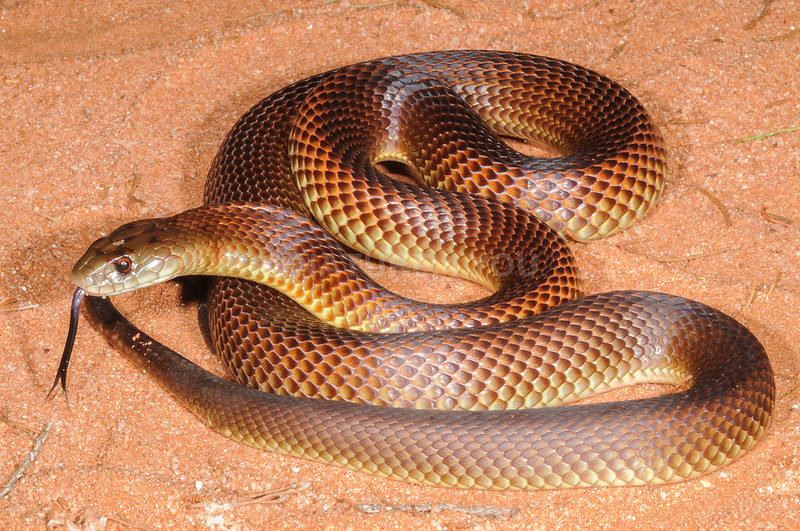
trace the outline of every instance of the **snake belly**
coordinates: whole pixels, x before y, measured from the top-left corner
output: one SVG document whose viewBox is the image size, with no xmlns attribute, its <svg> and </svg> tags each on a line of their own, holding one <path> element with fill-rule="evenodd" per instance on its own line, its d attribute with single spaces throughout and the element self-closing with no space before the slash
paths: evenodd
<svg viewBox="0 0 800 531">
<path fill-rule="evenodd" d="M 209 330 L 214 347 L 240 385 L 211 375 L 135 328 L 105 300 L 90 296 L 88 306 L 107 338 L 204 421 L 224 435 L 253 446 L 410 482 L 466 488 L 538 489 L 669 483 L 696 477 L 733 461 L 761 439 L 771 418 L 775 392 L 772 369 L 763 347 L 745 327 L 717 310 L 680 297 L 650 292 L 616 292 L 582 297 L 582 284 L 562 237 L 585 241 L 615 233 L 644 216 L 661 193 L 667 168 L 663 141 L 639 102 L 617 83 L 576 65 L 537 56 L 502 52 L 454 51 L 392 57 L 346 67 L 302 80 L 264 99 L 244 115 L 226 137 L 208 174 L 204 207 L 175 217 L 218 234 L 258 234 L 264 241 L 294 241 L 297 229 L 254 229 L 249 218 L 261 203 L 311 219 L 348 248 L 385 262 L 471 279 L 496 291 L 489 298 L 461 305 L 421 306 L 341 274 L 347 263 L 334 250 L 322 257 L 305 240 L 291 249 L 307 252 L 310 277 L 295 281 L 312 292 L 300 305 L 271 287 L 235 278 L 215 278 L 209 294 Z M 567 406 L 563 404 L 613 388 L 643 382 L 681 383 L 689 378 L 692 386 L 674 394 L 634 401 Z M 531 141 L 563 153 L 548 159 L 526 157 L 508 147 L 501 135 Z M 424 187 L 386 176 L 379 163 L 406 164 Z M 337 290 L 326 295 L 311 283 L 318 281 Z M 336 263 L 332 277 L 318 273 Z"/>
</svg>

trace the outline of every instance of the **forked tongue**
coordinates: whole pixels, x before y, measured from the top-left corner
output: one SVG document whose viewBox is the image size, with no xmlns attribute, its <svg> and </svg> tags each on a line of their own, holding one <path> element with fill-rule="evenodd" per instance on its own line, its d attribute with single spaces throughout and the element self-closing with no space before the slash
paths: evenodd
<svg viewBox="0 0 800 531">
<path fill-rule="evenodd" d="M 70 317 L 68 333 L 65 345 L 54 382 L 47 396 L 48 401 L 52 397 L 54 390 L 58 387 L 59 383 L 66 401 L 67 400 L 66 387 L 66 378 L 72 352 L 77 332 L 80 309 L 80 305 L 84 297 L 85 293 L 83 289 L 79 287 L 75 290 L 72 300 L 70 312 Z"/>
</svg>

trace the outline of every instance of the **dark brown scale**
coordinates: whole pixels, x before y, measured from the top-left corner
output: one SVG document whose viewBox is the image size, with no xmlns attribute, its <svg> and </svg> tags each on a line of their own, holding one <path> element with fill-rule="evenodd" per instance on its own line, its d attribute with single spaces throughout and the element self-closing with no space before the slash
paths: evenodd
<svg viewBox="0 0 800 531">
<path fill-rule="evenodd" d="M 467 326 L 500 321 L 497 325 L 389 335 L 353 331 L 324 324 L 272 289 L 232 278 L 214 281 L 209 300 L 211 334 L 215 347 L 239 383 L 280 393 L 267 394 L 214 377 L 135 329 L 103 299 L 88 300 L 110 340 L 216 430 L 246 444 L 410 482 L 467 488 L 524 489 L 663 483 L 692 478 L 725 465 L 753 446 L 763 435 L 772 415 L 775 389 L 770 363 L 759 341 L 739 323 L 712 308 L 674 296 L 641 292 L 606 293 L 573 300 L 582 289 L 571 256 L 554 232 L 581 240 L 608 235 L 643 217 L 660 194 L 666 170 L 663 142 L 640 104 L 618 84 L 580 67 L 541 57 L 498 52 L 439 52 L 378 60 L 325 73 L 283 89 L 252 108 L 230 132 L 209 172 L 205 202 L 269 202 L 313 218 L 349 246 L 364 252 L 374 243 L 382 259 L 399 262 L 409 257 L 416 267 L 445 272 L 456 255 L 464 276 L 498 288 L 497 294 L 464 307 Z M 547 408 L 615 387 L 646 381 L 676 383 L 690 377 L 692 387 L 671 395 L 630 402 Z M 554 159 L 529 159 L 506 147 L 498 134 L 542 143 L 565 153 Z M 412 165 L 432 190 L 388 179 L 374 164 L 390 159 Z M 505 274 L 517 251 L 536 258 L 542 284 Z M 378 407 L 371 404 L 429 408 L 473 409 L 478 411 L 439 411 Z M 351 300 L 366 300 L 366 293 L 347 281 Z M 436 307 L 418 314 L 437 320 Z M 523 209 L 550 226 L 538 225 Z M 511 312 L 524 317 L 509 322 Z M 523 407 L 517 411 L 485 411 Z"/>
</svg>

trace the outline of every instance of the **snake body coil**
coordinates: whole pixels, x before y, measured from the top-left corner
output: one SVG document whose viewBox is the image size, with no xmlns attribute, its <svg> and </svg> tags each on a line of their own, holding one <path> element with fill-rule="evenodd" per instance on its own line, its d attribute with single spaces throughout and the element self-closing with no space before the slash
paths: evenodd
<svg viewBox="0 0 800 531">
<path fill-rule="evenodd" d="M 639 102 L 619 85 L 584 68 L 551 59 L 513 53 L 458 51 L 394 57 L 346 67 L 305 79 L 266 98 L 245 114 L 227 136 L 210 170 L 203 206 L 166 219 L 131 223 L 95 243 L 74 269 L 72 278 L 91 295 L 108 295 L 187 274 L 216 274 L 209 296 L 209 327 L 215 348 L 241 386 L 209 374 L 137 330 L 106 300 L 90 296 L 87 303 L 105 336 L 198 416 L 222 434 L 254 446 L 406 481 L 467 488 L 523 489 L 663 483 L 685 480 L 723 466 L 753 446 L 762 436 L 771 416 L 775 394 L 772 370 L 763 347 L 745 327 L 720 312 L 681 297 L 645 292 L 618 292 L 582 297 L 582 284 L 561 235 L 583 241 L 612 234 L 644 216 L 662 190 L 666 168 L 663 142 Z M 387 262 L 470 279 L 495 290 L 489 298 L 460 305 L 423 305 L 386 291 L 363 275 L 338 244 Z M 642 382 L 680 383 L 689 378 L 692 386 L 675 394 L 635 401 L 569 406 L 563 404 L 610 389 Z M 566 154 L 552 159 L 528 158 L 507 147 L 498 134 L 533 141 Z M 390 178 L 377 166 L 385 161 L 407 164 L 426 187 Z"/>
</svg>

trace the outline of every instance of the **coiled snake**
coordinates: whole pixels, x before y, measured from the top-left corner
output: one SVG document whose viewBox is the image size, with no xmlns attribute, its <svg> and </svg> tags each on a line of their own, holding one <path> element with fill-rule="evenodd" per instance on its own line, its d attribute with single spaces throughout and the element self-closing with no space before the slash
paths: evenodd
<svg viewBox="0 0 800 531">
<path fill-rule="evenodd" d="M 736 320 L 699 303 L 660 293 L 620 292 L 581 297 L 583 286 L 561 235 L 582 241 L 611 234 L 642 218 L 662 191 L 666 168 L 663 142 L 640 103 L 619 85 L 589 70 L 557 60 L 515 53 L 455 51 L 392 57 L 342 68 L 300 81 L 264 99 L 243 116 L 228 135 L 212 165 L 205 189 L 205 206 L 164 219 L 134 222 L 97 241 L 73 269 L 76 310 L 84 293 L 106 296 L 190 274 L 215 274 L 209 296 L 209 326 L 213 345 L 240 385 L 210 374 L 133 327 L 105 298 L 88 297 L 88 307 L 106 338 L 216 431 L 246 444 L 405 481 L 466 488 L 525 489 L 668 483 L 695 477 L 729 463 L 758 442 L 770 421 L 775 392 L 771 365 L 760 342 Z M 495 290 L 489 298 L 460 305 L 426 305 L 397 296 L 370 281 L 328 233 L 353 250 L 387 262 L 471 279 Z M 691 387 L 669 395 L 633 401 L 562 406 L 568 402 L 606 390 L 642 382 L 681 383 L 690 378 Z M 558 150 L 565 155 L 547 159 L 525 157 L 507 146 L 499 135 L 529 140 Z M 387 177 L 378 163 L 393 161 L 411 167 L 426 186 Z M 56 378 L 64 384 L 66 362 Z"/>
</svg>

